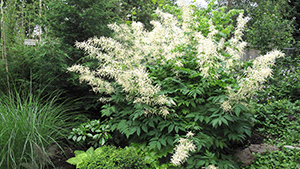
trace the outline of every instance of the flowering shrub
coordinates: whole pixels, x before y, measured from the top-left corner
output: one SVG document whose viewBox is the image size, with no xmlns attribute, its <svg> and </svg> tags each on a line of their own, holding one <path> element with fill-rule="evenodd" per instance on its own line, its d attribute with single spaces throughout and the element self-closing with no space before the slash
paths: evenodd
<svg viewBox="0 0 300 169">
<path fill-rule="evenodd" d="M 107 103 L 103 106 L 102 115 L 108 117 L 112 132 L 116 130 L 126 135 L 130 143 L 146 142 L 149 148 L 164 157 L 173 151 L 175 138 L 180 139 L 188 130 L 196 134 L 191 138 L 193 142 L 182 138 L 172 159 L 175 164 L 183 163 L 184 158 L 176 160 L 177 154 L 183 150 L 196 150 L 187 160 L 186 168 L 197 168 L 213 164 L 221 167 L 235 167 L 232 161 L 225 151 L 235 143 L 243 141 L 247 135 L 251 135 L 251 115 L 247 108 L 254 93 L 271 73 L 270 67 L 277 57 L 284 56 L 281 52 L 275 50 L 254 60 L 251 66 L 240 61 L 246 42 L 242 41 L 242 32 L 246 22 L 241 12 L 237 20 L 237 25 L 234 32 L 228 32 L 228 36 L 224 37 L 220 36 L 222 32 L 220 25 L 214 26 L 213 20 L 201 20 L 207 27 L 207 34 L 202 34 L 203 25 L 194 25 L 201 15 L 195 15 L 195 8 L 180 3 L 181 15 L 177 17 L 156 9 L 155 13 L 160 20 L 151 22 L 154 28 L 151 32 L 145 31 L 141 23 L 133 22 L 131 26 L 113 24 L 108 26 L 115 32 L 115 38 L 92 38 L 84 42 L 76 42 L 77 46 L 85 50 L 89 56 L 98 60 L 99 66 L 96 70 L 80 65 L 74 65 L 68 70 L 80 73 L 80 80 L 86 82 L 91 85 L 94 92 L 101 93 L 100 101 Z M 179 148 L 183 145 L 190 145 L 186 148 Z"/>
</svg>

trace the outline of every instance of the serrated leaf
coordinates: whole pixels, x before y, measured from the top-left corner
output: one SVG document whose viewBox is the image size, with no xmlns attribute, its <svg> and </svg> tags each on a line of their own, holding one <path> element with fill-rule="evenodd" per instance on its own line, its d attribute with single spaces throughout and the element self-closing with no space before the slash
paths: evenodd
<svg viewBox="0 0 300 169">
<path fill-rule="evenodd" d="M 159 141 L 163 146 L 166 146 L 166 140 L 162 138 L 160 138 Z"/>
<path fill-rule="evenodd" d="M 173 145 L 173 141 L 172 137 L 168 137 L 167 140 L 167 141 L 169 145 Z"/>
<path fill-rule="evenodd" d="M 86 151 L 86 155 L 87 154 L 91 157 L 92 157 L 94 152 L 94 148 L 92 147 L 91 147 Z"/>
<path fill-rule="evenodd" d="M 211 121 L 212 126 L 215 128 L 217 127 L 217 123 L 219 122 L 219 119 L 215 119 Z"/>
<path fill-rule="evenodd" d="M 69 164 L 76 165 L 80 163 L 81 161 L 82 163 L 82 160 L 78 160 L 78 158 L 74 157 L 69 159 L 65 162 L 68 162 Z"/>
<path fill-rule="evenodd" d="M 159 151 L 161 148 L 161 143 L 160 142 L 156 142 L 156 145 Z"/>
<path fill-rule="evenodd" d="M 234 110 L 236 116 L 239 117 L 241 110 L 239 107 L 236 107 Z"/>
<path fill-rule="evenodd" d="M 148 129 L 146 125 L 144 125 L 143 124 L 142 129 L 144 132 L 148 133 Z"/>
<path fill-rule="evenodd" d="M 174 128 L 174 126 L 176 125 L 173 124 L 169 125 L 168 129 L 168 133 L 172 132 Z"/>
<path fill-rule="evenodd" d="M 156 146 L 156 142 L 158 141 L 153 141 L 149 143 L 149 148 L 150 150 L 155 148 Z"/>
<path fill-rule="evenodd" d="M 222 116 L 229 121 L 233 122 L 234 121 L 232 117 L 230 116 L 232 115 L 225 114 L 227 115 Z"/>
<path fill-rule="evenodd" d="M 221 121 L 224 123 L 228 126 L 229 125 L 227 120 L 223 117 L 221 117 Z M 219 124 L 221 125 L 220 122 Z"/>
</svg>

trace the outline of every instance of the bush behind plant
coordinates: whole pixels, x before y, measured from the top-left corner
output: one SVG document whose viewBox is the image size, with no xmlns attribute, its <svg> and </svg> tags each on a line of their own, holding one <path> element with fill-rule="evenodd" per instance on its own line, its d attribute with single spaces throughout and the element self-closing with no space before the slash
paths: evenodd
<svg viewBox="0 0 300 169">
<path fill-rule="evenodd" d="M 276 59 L 275 64 L 272 68 L 273 73 L 273 77 L 268 77 L 262 87 L 263 90 L 257 93 L 256 97 L 256 101 L 259 103 L 263 103 L 272 102 L 278 100 L 288 99 L 292 102 L 294 102 L 300 99 L 300 55 L 293 58 L 290 56 Z"/>
</svg>

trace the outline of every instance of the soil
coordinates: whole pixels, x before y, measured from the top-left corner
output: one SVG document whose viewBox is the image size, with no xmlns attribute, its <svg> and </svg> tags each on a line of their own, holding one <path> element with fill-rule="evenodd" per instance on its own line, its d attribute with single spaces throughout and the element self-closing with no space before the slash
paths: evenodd
<svg viewBox="0 0 300 169">
<path fill-rule="evenodd" d="M 75 156 L 74 151 L 77 150 L 76 147 L 73 147 L 68 145 L 64 145 L 60 148 L 56 145 L 54 145 L 50 147 L 48 151 L 48 154 L 50 154 L 52 163 L 54 164 L 55 168 L 56 169 L 76 169 L 76 166 L 74 165 L 72 165 L 66 162 L 68 159 Z"/>
</svg>

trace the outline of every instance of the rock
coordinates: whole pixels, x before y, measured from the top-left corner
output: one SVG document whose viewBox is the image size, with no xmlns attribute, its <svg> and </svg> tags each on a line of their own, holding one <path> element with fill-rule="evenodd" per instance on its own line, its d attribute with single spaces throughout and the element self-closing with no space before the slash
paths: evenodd
<svg viewBox="0 0 300 169">
<path fill-rule="evenodd" d="M 244 166 L 249 165 L 253 162 L 255 158 L 254 154 L 259 153 L 263 154 L 264 153 L 268 150 L 270 152 L 279 150 L 279 148 L 278 147 L 273 145 L 269 145 L 265 143 L 263 144 L 252 144 L 247 148 L 246 148 L 243 150 L 237 150 L 236 154 L 235 155 L 238 159 L 244 163 Z"/>
<path fill-rule="evenodd" d="M 270 152 L 275 151 L 280 149 L 278 147 L 273 145 L 269 145 L 265 143 L 263 144 L 251 144 L 249 147 L 250 151 L 253 153 L 259 153 L 263 154 L 264 153 L 268 150 Z"/>
<path fill-rule="evenodd" d="M 288 149 L 293 149 L 300 150 L 300 147 L 298 147 L 288 145 L 283 146 Z"/>
<path fill-rule="evenodd" d="M 255 158 L 253 154 L 251 152 L 249 148 L 247 148 L 243 150 L 237 150 L 236 154 L 235 155 L 238 159 L 244 163 L 244 166 L 249 165 L 253 162 Z"/>
</svg>

